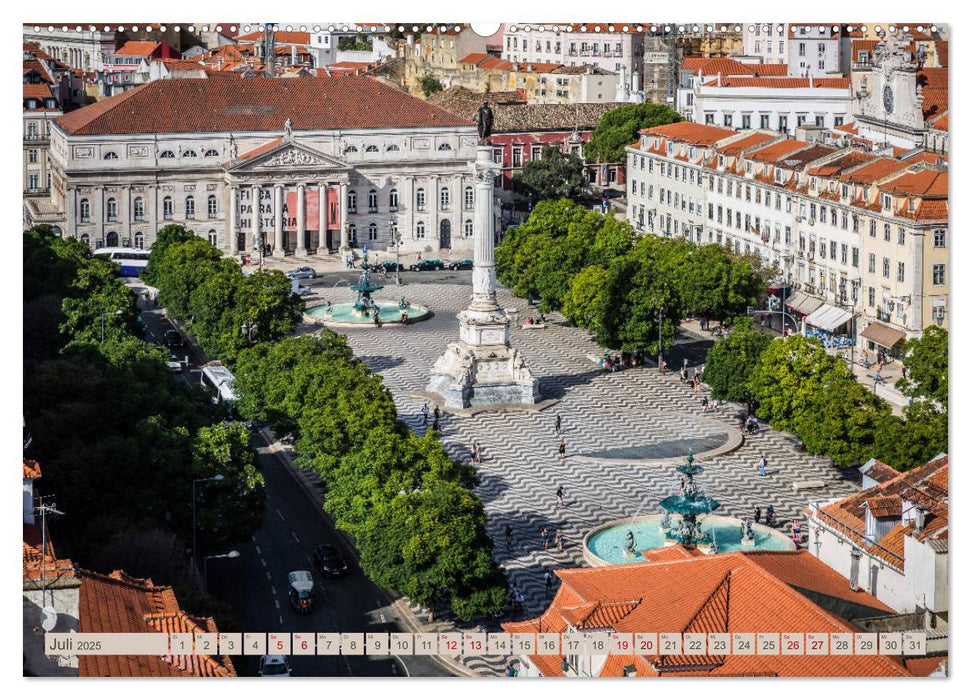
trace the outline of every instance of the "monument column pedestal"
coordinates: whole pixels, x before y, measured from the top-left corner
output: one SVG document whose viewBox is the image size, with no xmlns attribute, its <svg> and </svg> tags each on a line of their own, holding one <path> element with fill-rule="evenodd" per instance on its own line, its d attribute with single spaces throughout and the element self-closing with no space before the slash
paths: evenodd
<svg viewBox="0 0 971 700">
<path fill-rule="evenodd" d="M 458 342 L 450 343 L 445 352 L 434 365 L 427 391 L 441 396 L 446 407 L 459 409 L 475 406 L 521 404 L 536 404 L 540 399 L 537 383 L 520 353 L 509 345 L 509 319 L 496 300 L 496 281 L 494 265 L 493 184 L 495 173 L 491 146 L 480 144 L 477 149 L 477 157 L 473 167 L 476 181 L 475 194 L 473 292 L 471 305 L 458 315 L 460 325 Z"/>
</svg>

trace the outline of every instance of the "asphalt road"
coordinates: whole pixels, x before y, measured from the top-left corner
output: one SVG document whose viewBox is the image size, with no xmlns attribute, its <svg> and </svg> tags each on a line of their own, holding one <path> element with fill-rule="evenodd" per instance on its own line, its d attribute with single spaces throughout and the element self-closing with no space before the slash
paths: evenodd
<svg viewBox="0 0 971 700">
<path fill-rule="evenodd" d="M 266 442 L 258 432 L 253 433 L 253 443 L 259 452 L 261 469 L 266 481 L 266 516 L 260 529 L 251 540 L 236 547 L 241 556 L 234 559 L 211 559 L 206 567 L 210 594 L 231 604 L 243 632 L 405 632 L 410 631 L 388 604 L 388 594 L 364 576 L 351 553 L 281 459 L 269 450 Z M 311 656 L 290 655 L 289 659 L 294 676 L 450 676 L 449 672 L 429 657 Z M 314 569 L 311 556 L 314 546 L 329 542 L 340 548 L 351 570 L 344 578 L 325 580 Z M 316 592 L 314 610 L 306 615 L 298 613 L 290 606 L 288 573 L 297 570 L 309 570 L 314 574 Z M 174 328 L 170 320 L 154 304 L 139 297 L 139 305 L 149 341 L 162 344 L 165 331 Z M 189 384 L 200 382 L 199 367 L 208 360 L 202 352 L 187 344 L 171 352 L 180 359 L 188 358 L 188 367 L 174 377 Z M 259 656 L 240 656 L 233 659 L 239 675 L 258 675 Z M 136 280 L 129 285 L 137 292 L 144 289 Z"/>
</svg>

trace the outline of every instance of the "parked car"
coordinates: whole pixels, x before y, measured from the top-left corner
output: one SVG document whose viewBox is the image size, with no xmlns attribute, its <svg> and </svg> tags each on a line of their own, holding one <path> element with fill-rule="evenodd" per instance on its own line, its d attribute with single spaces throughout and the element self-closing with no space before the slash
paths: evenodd
<svg viewBox="0 0 971 700">
<path fill-rule="evenodd" d="M 302 296 L 309 295 L 312 291 L 310 287 L 301 284 L 294 278 L 291 282 L 291 292 L 298 295 Z"/>
<path fill-rule="evenodd" d="M 314 550 L 313 557 L 316 566 L 321 575 L 329 578 L 345 576 L 349 573 L 348 565 L 339 551 L 334 545 L 326 544 L 317 546 Z"/>
<path fill-rule="evenodd" d="M 426 259 L 412 265 L 408 268 L 412 271 L 443 270 L 446 264 L 440 259 Z"/>
<path fill-rule="evenodd" d="M 285 656 L 273 655 L 261 656 L 259 667 L 259 675 L 262 677 L 291 677 L 291 670 Z"/>
<path fill-rule="evenodd" d="M 170 359 L 167 363 L 168 368 L 174 373 L 181 373 L 183 370 L 183 363 L 180 359 L 173 355 L 170 355 Z"/>
<path fill-rule="evenodd" d="M 173 329 L 165 330 L 164 337 L 164 344 L 169 348 L 179 348 L 185 345 L 184 339 L 179 332 Z"/>
<path fill-rule="evenodd" d="M 386 260 L 381 262 L 376 265 L 377 268 L 382 268 L 389 272 L 404 271 L 406 268 L 402 265 L 392 260 Z"/>
<path fill-rule="evenodd" d="M 300 267 L 286 273 L 286 276 L 291 279 L 312 279 L 316 278 L 316 272 L 314 268 L 308 267 Z"/>
<path fill-rule="evenodd" d="M 289 597 L 292 607 L 302 614 L 309 614 L 313 609 L 313 605 L 314 601 L 313 597 L 314 583 L 312 575 L 309 571 L 292 571 L 288 576 L 290 584 L 289 591 Z"/>
<path fill-rule="evenodd" d="M 472 270 L 474 261 L 473 260 L 468 258 L 449 263 L 448 267 L 452 270 Z"/>
</svg>

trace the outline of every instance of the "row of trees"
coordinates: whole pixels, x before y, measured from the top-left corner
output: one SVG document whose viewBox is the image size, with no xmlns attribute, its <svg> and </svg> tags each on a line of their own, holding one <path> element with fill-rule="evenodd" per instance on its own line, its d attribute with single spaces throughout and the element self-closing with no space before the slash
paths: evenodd
<svg viewBox="0 0 971 700">
<path fill-rule="evenodd" d="M 756 330 L 750 318 L 737 322 L 730 337 L 717 341 L 707 355 L 703 380 L 710 386 L 713 399 L 758 402 L 758 415 L 767 420 L 773 429 L 790 431 L 798 435 L 809 453 L 829 456 L 839 467 L 864 462 L 874 457 L 900 470 L 910 469 L 947 450 L 947 332 L 935 326 L 926 330 L 922 338 L 905 343 L 903 364 L 910 370 L 910 379 L 899 382 L 897 387 L 914 399 L 901 416 L 894 415 L 888 403 L 859 383 L 844 361 L 827 353 L 818 341 L 797 335 L 778 341 Z"/>
<path fill-rule="evenodd" d="M 212 245 L 172 226 L 160 234 L 144 277 L 159 289 L 159 298 L 170 314 L 185 321 L 207 352 L 234 367 L 239 412 L 248 419 L 269 425 L 278 435 L 293 434 L 299 459 L 320 474 L 325 490 L 325 506 L 339 528 L 354 537 L 361 554 L 361 567 L 372 580 L 428 606 L 445 603 L 463 620 L 499 609 L 504 601 L 507 580 L 492 558 L 493 544 L 486 531 L 486 515 L 480 500 L 473 493 L 474 471 L 448 457 L 434 431 L 419 438 L 398 420 L 393 399 L 381 378 L 354 356 L 344 337 L 326 329 L 315 335 L 286 336 L 295 328 L 300 309 L 300 300 L 290 294 L 288 281 L 278 271 L 244 277 L 233 262 L 222 260 Z M 244 339 L 239 327 L 254 321 L 260 328 L 254 344 Z"/>
<path fill-rule="evenodd" d="M 169 225 L 160 230 L 142 279 L 159 290 L 158 303 L 165 307 L 169 316 L 183 322 L 209 356 L 218 358 L 228 365 L 234 364 L 241 350 L 251 345 L 254 340 L 274 341 L 295 330 L 301 319 L 304 303 L 299 297 L 291 293 L 291 282 L 280 270 L 264 271 L 247 276 L 233 259 L 223 257 L 220 251 L 208 242 L 179 225 Z"/>
<path fill-rule="evenodd" d="M 59 549 L 80 563 L 107 562 L 128 542 L 144 539 L 145 533 L 160 533 L 184 554 L 191 541 L 192 480 L 222 474 L 224 479 L 199 491 L 199 547 L 210 553 L 248 538 L 262 523 L 264 504 L 263 482 L 244 425 L 220 422 L 203 390 L 172 381 L 166 349 L 138 338 L 136 296 L 118 279 L 116 265 L 91 255 L 84 243 L 55 236 L 48 227 L 38 226 L 24 234 L 24 421 L 32 439 L 27 453 L 43 465 L 42 491 L 56 495 L 58 507 L 66 514 L 54 525 Z M 147 567 L 129 573 L 152 576 L 162 584 L 178 583 Z M 110 545 L 112 557 L 103 553 Z"/>
<path fill-rule="evenodd" d="M 539 299 L 541 310 L 561 310 L 570 323 L 591 330 L 600 346 L 626 352 L 658 352 L 659 322 L 663 346 L 668 349 L 673 343 L 680 320 L 689 312 L 720 319 L 742 313 L 755 302 L 768 274 L 753 257 L 737 255 L 718 245 L 699 246 L 684 240 L 651 236 L 637 237 L 629 223 L 590 210 L 566 199 L 539 202 L 527 221 L 507 233 L 496 252 L 497 275 L 517 295 Z"/>
</svg>

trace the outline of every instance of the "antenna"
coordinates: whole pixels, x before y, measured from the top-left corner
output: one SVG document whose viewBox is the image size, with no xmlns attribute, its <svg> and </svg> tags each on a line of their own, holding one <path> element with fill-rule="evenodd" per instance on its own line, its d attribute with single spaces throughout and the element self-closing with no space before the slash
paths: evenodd
<svg viewBox="0 0 971 700">
<path fill-rule="evenodd" d="M 34 513 L 41 516 L 41 524 L 42 544 L 41 553 L 42 575 L 42 607 L 46 606 L 47 575 L 46 568 L 46 563 L 47 551 L 46 518 L 48 514 L 63 515 L 63 512 L 57 510 L 54 500 L 55 496 L 51 493 L 50 495 L 37 497 L 37 505 L 34 509 Z"/>
</svg>

